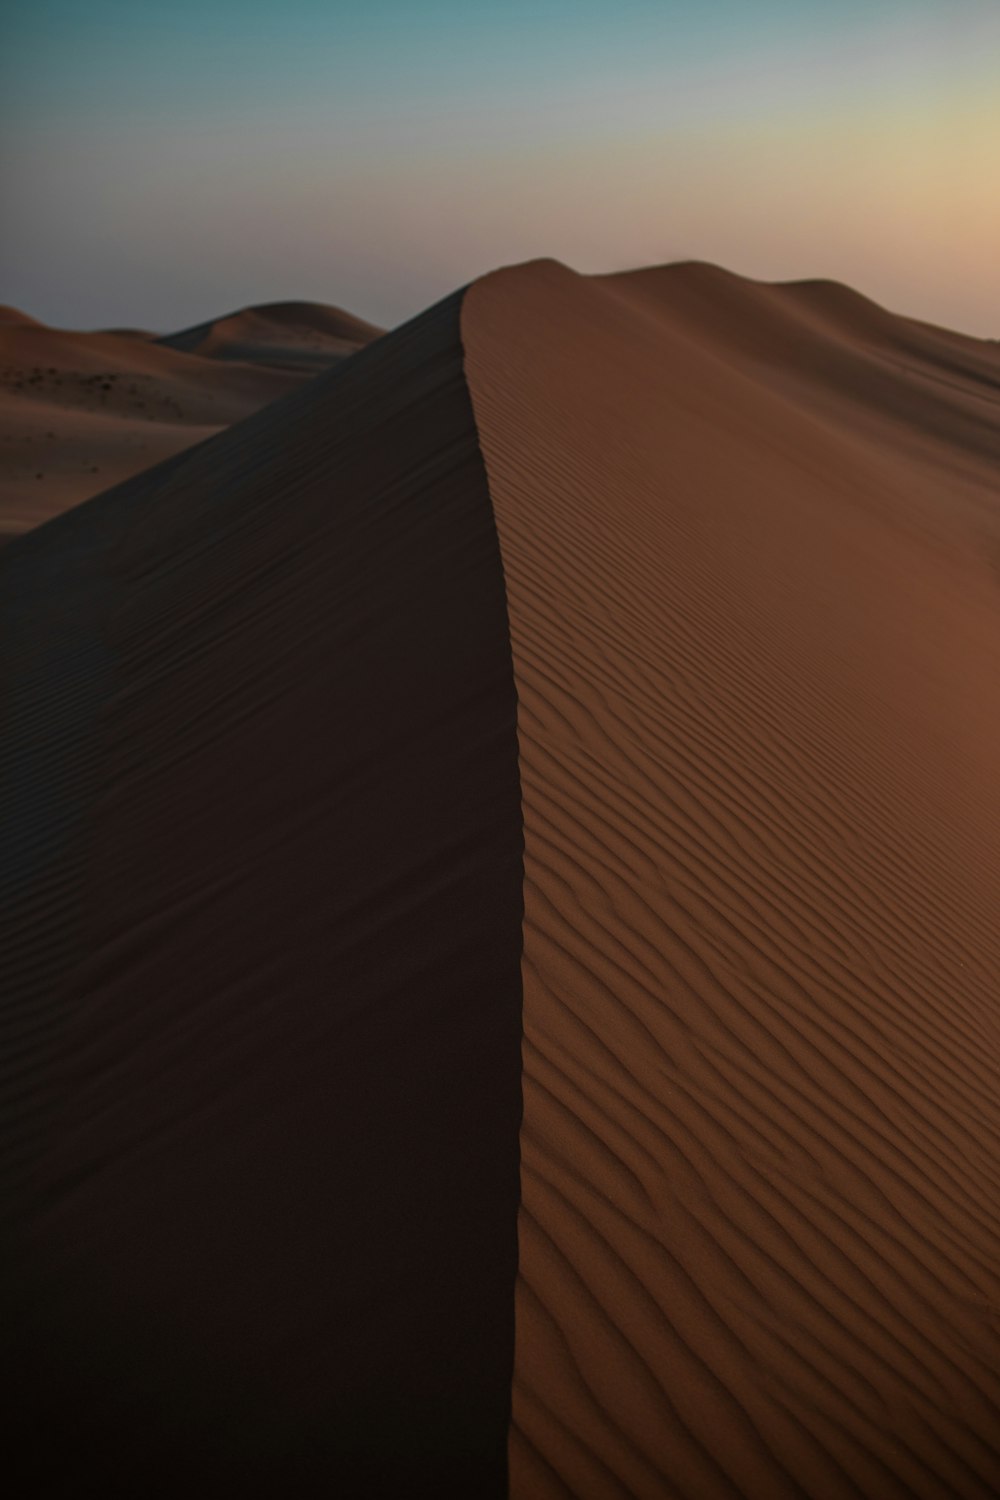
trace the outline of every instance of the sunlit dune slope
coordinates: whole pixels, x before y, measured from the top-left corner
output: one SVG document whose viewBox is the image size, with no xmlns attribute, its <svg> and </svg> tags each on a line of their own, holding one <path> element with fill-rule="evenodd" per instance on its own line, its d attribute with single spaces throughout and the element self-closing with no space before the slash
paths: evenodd
<svg viewBox="0 0 1000 1500">
<path fill-rule="evenodd" d="M 987 1496 L 1000 1491 L 1000 781 L 1000 593 L 1000 355 L 997 348 L 894 317 L 836 286 L 762 287 L 701 265 L 589 280 L 542 261 L 485 278 L 470 289 L 461 315 L 466 366 L 501 542 L 513 642 L 525 840 L 524 1123 L 511 1492 L 514 1497 Z"/>
<path fill-rule="evenodd" d="M 512 669 L 497 541 L 466 387 L 455 297 L 264 412 L 10 544 L 0 561 L 4 917 L 3 964 L 3 1317 L 10 1461 L 28 1464 L 39 1494 L 503 1496 L 512 1362 L 520 1094 L 521 843 Z"/>
</svg>

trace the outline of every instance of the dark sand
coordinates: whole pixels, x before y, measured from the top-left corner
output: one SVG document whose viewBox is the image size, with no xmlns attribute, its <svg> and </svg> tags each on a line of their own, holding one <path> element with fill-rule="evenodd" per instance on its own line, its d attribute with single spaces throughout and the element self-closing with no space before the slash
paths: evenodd
<svg viewBox="0 0 1000 1500">
<path fill-rule="evenodd" d="M 511 658 L 497 540 L 465 384 L 455 298 L 230 432 L 12 542 L 0 559 L 6 808 L 3 1195 L 16 1229 L 3 1235 L 8 1461 L 28 1464 L 40 1495 L 503 1496 L 512 1362 L 520 1101 L 521 839 Z"/>
</svg>

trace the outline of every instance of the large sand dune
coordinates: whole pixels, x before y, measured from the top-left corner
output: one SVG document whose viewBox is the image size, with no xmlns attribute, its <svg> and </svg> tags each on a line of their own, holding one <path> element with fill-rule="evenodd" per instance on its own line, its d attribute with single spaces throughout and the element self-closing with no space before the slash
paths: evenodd
<svg viewBox="0 0 1000 1500">
<path fill-rule="evenodd" d="M 462 311 L 467 368 L 502 546 L 514 648 L 525 837 L 524 1129 L 511 1494 L 527 1497 L 992 1495 L 1000 1488 L 1000 937 L 999 707 L 1000 363 L 996 348 L 893 318 L 838 287 L 763 288 L 702 266 L 587 281 L 550 262 L 495 274 L 471 288 Z"/>
<path fill-rule="evenodd" d="M 46 1493 L 243 1493 L 585 1500 L 993 1496 L 1000 1491 L 1000 593 L 1000 349 L 896 316 L 831 283 L 767 287 L 697 264 L 594 279 L 539 261 L 497 273 L 223 433 L 14 541 L 0 560 L 6 850 L 4 1153 L 14 1229 L 3 1245 L 13 1432 L 49 1434 L 31 1449 Z M 193 350 L 153 345 L 154 355 L 238 368 L 248 347 L 283 347 L 288 309 L 185 335 Z"/>
<path fill-rule="evenodd" d="M 135 329 L 83 334 L 50 328 L 11 308 L 0 308 L 0 544 L 245 417 L 322 370 L 332 367 L 380 334 L 380 330 L 337 309 L 309 302 L 253 307 L 162 339 Z"/>
</svg>

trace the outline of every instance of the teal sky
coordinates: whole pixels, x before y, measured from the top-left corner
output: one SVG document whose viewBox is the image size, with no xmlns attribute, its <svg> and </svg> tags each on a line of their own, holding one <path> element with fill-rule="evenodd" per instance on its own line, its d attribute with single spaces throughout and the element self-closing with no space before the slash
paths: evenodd
<svg viewBox="0 0 1000 1500">
<path fill-rule="evenodd" d="M 594 272 L 681 258 L 709 259 L 756 277 L 837 276 L 894 308 L 982 334 L 1000 335 L 1000 0 L 507 0 L 368 0 L 363 4 L 195 0 L 7 0 L 0 23 L 0 298 L 56 324 L 176 327 L 248 302 L 298 296 L 333 302 L 390 325 L 495 264 L 547 254 Z"/>
</svg>

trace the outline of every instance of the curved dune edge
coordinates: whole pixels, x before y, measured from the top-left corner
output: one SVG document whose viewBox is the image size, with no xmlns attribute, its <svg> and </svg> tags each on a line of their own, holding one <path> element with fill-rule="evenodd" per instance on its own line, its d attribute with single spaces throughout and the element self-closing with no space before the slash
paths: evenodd
<svg viewBox="0 0 1000 1500">
<path fill-rule="evenodd" d="M 762 288 L 701 266 L 592 280 L 540 261 L 474 283 L 461 308 L 465 365 L 501 543 L 513 643 L 525 840 L 524 1114 L 511 1497 L 986 1496 L 1000 1491 L 1000 942 L 999 623 L 1000 360 L 996 349 L 887 315 L 839 287 Z"/>
<path fill-rule="evenodd" d="M 9 1443 L 42 1494 L 504 1496 L 511 1385 L 520 1109 L 521 834 L 512 663 L 497 540 L 463 370 L 456 296 L 361 353 L 347 365 L 207 443 L 30 533 L 0 558 L 3 829 L 2 1173 L 5 1216 L 0 1242 Z"/>
</svg>

